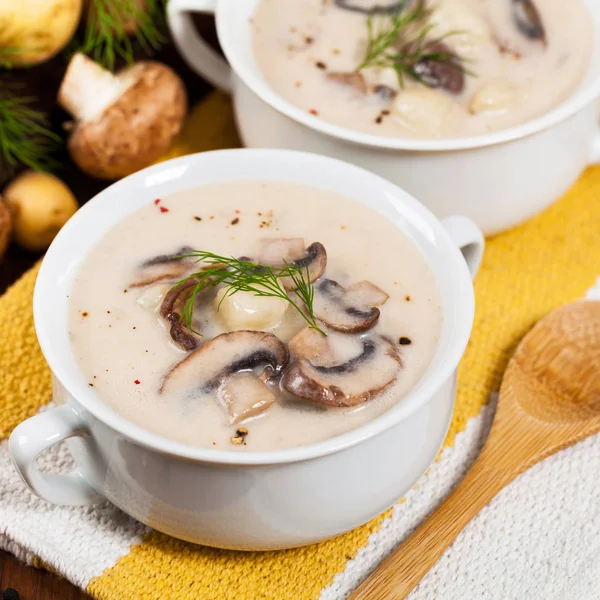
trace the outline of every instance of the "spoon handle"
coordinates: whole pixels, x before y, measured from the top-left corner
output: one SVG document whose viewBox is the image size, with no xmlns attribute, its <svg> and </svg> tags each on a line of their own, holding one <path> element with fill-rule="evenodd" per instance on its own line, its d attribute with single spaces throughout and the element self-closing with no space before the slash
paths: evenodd
<svg viewBox="0 0 600 600">
<path fill-rule="evenodd" d="M 484 450 L 462 482 L 433 514 L 378 567 L 372 575 L 351 595 L 349 600 L 403 600 L 442 556 L 463 529 L 470 521 L 513 477 L 503 469 L 495 469 L 486 458 L 490 453 Z"/>
</svg>

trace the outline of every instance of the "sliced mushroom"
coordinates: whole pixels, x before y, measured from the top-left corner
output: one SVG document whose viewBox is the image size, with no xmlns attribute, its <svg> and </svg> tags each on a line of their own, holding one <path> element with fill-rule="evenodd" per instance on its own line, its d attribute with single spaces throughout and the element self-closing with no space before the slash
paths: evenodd
<svg viewBox="0 0 600 600">
<path fill-rule="evenodd" d="M 364 76 L 360 73 L 356 72 L 332 72 L 327 74 L 327 78 L 338 83 L 354 87 L 356 89 L 364 95 L 368 89 Z"/>
<path fill-rule="evenodd" d="M 193 251 L 192 248 L 186 246 L 171 254 L 160 255 L 146 261 L 141 264 L 136 280 L 129 287 L 142 287 L 159 281 L 180 278 L 190 267 L 192 261 L 180 257 Z"/>
<path fill-rule="evenodd" d="M 301 257 L 290 262 L 293 266 L 302 268 L 304 272 L 308 271 L 308 277 L 311 283 L 320 278 L 324 273 L 327 263 L 327 255 L 325 247 L 320 242 L 315 242 L 306 248 L 305 254 Z M 282 284 L 286 290 L 294 290 L 296 286 L 290 278 L 282 278 Z"/>
<path fill-rule="evenodd" d="M 198 336 L 188 329 L 182 321 L 181 317 L 185 304 L 189 298 L 192 291 L 197 282 L 197 279 L 191 279 L 181 285 L 172 287 L 169 292 L 165 295 L 160 308 L 159 313 L 169 326 L 169 332 L 172 340 L 178 347 L 185 351 L 191 351 L 196 349 L 201 344 Z"/>
<path fill-rule="evenodd" d="M 335 281 L 324 278 L 316 287 L 314 301 L 314 315 L 332 329 L 348 333 L 362 332 L 373 327 L 380 317 L 380 311 L 376 307 L 385 303 L 389 296 L 375 285 L 367 281 L 362 281 L 345 288 Z"/>
<path fill-rule="evenodd" d="M 540 14 L 533 0 L 512 0 L 513 13 L 513 17 L 519 31 L 528 39 L 541 41 L 545 46 L 547 41 L 545 28 Z"/>
<path fill-rule="evenodd" d="M 412 69 L 414 76 L 430 88 L 441 88 L 453 94 L 459 94 L 464 90 L 465 80 L 465 75 L 461 59 L 448 46 L 442 43 L 438 43 L 428 47 L 427 54 L 433 56 L 430 58 L 424 58 L 416 62 Z"/>
<path fill-rule="evenodd" d="M 387 85 L 379 84 L 373 87 L 373 93 L 377 95 L 382 100 L 385 102 L 389 102 L 393 101 L 396 96 L 398 92 L 393 88 Z"/>
<path fill-rule="evenodd" d="M 303 351 L 303 345 L 295 345 L 293 352 L 291 365 L 284 373 L 282 381 L 284 388 L 295 396 L 324 405 L 335 407 L 352 407 L 373 399 L 396 381 L 402 367 L 402 361 L 395 345 L 387 338 L 380 336 L 370 336 L 359 339 L 362 347 L 359 354 L 343 362 L 332 362 L 328 364 L 315 364 L 316 360 L 297 353 Z M 321 363 L 323 354 L 318 356 Z"/>
<path fill-rule="evenodd" d="M 225 378 L 241 371 L 260 371 L 262 379 L 268 382 L 279 375 L 289 360 L 288 348 L 277 337 L 268 333 L 253 331 L 238 331 L 219 335 L 199 348 L 171 369 L 166 375 L 160 389 L 161 393 L 173 395 L 190 396 L 196 393 L 208 393 L 216 391 Z"/>
<path fill-rule="evenodd" d="M 385 14 L 392 14 L 400 11 L 406 8 L 412 4 L 414 0 L 392 0 L 379 4 L 373 0 L 335 0 L 336 6 L 343 9 L 368 15 Z"/>
<path fill-rule="evenodd" d="M 261 243 L 261 248 L 259 252 L 259 263 L 271 266 L 283 266 L 286 262 L 297 267 L 301 267 L 304 272 L 307 268 L 311 283 L 322 276 L 327 264 L 327 254 L 324 246 L 318 242 L 314 242 L 305 249 L 303 238 L 265 238 Z M 285 289 L 289 291 L 296 288 L 291 278 L 283 278 L 282 283 Z"/>
<path fill-rule="evenodd" d="M 276 397 L 273 391 L 258 377 L 254 374 L 249 372 L 241 372 L 224 379 L 217 391 L 217 396 L 219 401 L 227 411 L 229 418 L 229 425 L 238 424 L 265 411 L 275 402 Z"/>
</svg>

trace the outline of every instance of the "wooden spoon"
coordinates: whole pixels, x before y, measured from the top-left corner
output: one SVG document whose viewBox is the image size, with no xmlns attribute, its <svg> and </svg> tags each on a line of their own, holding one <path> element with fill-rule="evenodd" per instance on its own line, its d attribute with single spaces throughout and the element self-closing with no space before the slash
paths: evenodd
<svg viewBox="0 0 600 600">
<path fill-rule="evenodd" d="M 461 483 L 427 521 L 423 524 L 382 563 L 374 573 L 350 596 L 350 600 L 400 600 L 406 597 L 440 558 L 467 524 L 505 486 L 528 468 L 554 453 L 600 431 L 600 301 L 579 301 L 554 311 L 537 323 L 521 342 L 509 363 L 502 382 L 496 415 L 487 441 L 478 459 Z"/>
</svg>

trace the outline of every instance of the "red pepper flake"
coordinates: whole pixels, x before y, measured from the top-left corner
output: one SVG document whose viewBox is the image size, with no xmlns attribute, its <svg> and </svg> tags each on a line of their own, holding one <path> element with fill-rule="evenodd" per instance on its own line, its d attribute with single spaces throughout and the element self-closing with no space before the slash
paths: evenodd
<svg viewBox="0 0 600 600">
<path fill-rule="evenodd" d="M 210 220 L 214 220 L 215 217 L 214 216 L 210 216 L 209 218 Z"/>
<path fill-rule="evenodd" d="M 313 115 L 318 116 L 319 113 L 318 112 L 316 109 L 311 109 L 310 108 L 309 113 Z"/>
<path fill-rule="evenodd" d="M 155 199 L 154 202 L 155 205 L 158 205 L 159 204 L 161 200 L 159 199 Z"/>
<path fill-rule="evenodd" d="M 231 222 L 231 225 L 235 225 L 238 224 L 240 220 L 239 217 L 234 218 Z"/>
<path fill-rule="evenodd" d="M 300 81 L 296 81 L 295 84 L 296 87 L 298 88 L 302 86 L 302 82 Z"/>
<path fill-rule="evenodd" d="M 233 211 L 236 213 L 234 214 L 240 214 L 240 210 L 235 209 L 237 210 Z"/>
<path fill-rule="evenodd" d="M 160 207 L 159 206 L 160 210 L 161 213 L 165 213 L 169 212 L 169 209 L 165 207 L 161 206 Z"/>
<path fill-rule="evenodd" d="M 139 385 L 141 383 L 140 380 L 137 379 L 133 382 L 137 385 Z"/>
</svg>

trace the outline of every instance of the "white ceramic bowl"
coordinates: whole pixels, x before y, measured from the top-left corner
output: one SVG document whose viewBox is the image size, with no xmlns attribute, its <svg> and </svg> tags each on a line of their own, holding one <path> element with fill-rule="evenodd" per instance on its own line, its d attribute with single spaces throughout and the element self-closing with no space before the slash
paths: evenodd
<svg viewBox="0 0 600 600">
<path fill-rule="evenodd" d="M 60 405 L 26 420 L 13 431 L 8 445 L 20 475 L 35 493 L 52 503 L 86 505 L 107 498 L 125 512 L 156 529 L 182 539 L 217 547 L 246 549 L 271 549 L 297 546 L 328 538 L 364 523 L 394 503 L 413 485 L 433 460 L 444 439 L 454 403 L 454 372 L 470 335 L 475 304 L 470 274 L 476 271 L 483 248 L 483 237 L 470 220 L 456 216 L 442 223 L 403 190 L 359 168 L 328 158 L 296 152 L 269 150 L 232 150 L 187 156 L 148 168 L 112 185 L 79 210 L 58 235 L 44 258 L 35 288 L 34 313 L 37 336 L 54 377 L 54 400 Z M 120 220 L 158 197 L 219 181 L 241 179 L 285 180 L 332 190 L 375 208 L 414 241 L 433 270 L 440 287 L 443 304 L 444 324 L 434 359 L 423 378 L 392 410 L 358 429 L 313 445 L 275 451 L 238 453 L 188 446 L 149 432 L 120 416 L 90 388 L 73 355 L 68 332 L 69 293 L 74 279 L 89 250 Z M 79 466 L 72 474 L 57 476 L 38 472 L 34 461 L 40 451 L 66 438 Z"/>
<path fill-rule="evenodd" d="M 213 84 L 233 95 L 237 120 L 244 145 L 251 147 L 286 148 L 315 152 L 339 158 L 366 168 L 401 186 L 431 209 L 440 218 L 459 213 L 469 217 L 488 235 L 513 226 L 536 214 L 562 195 L 575 181 L 588 164 L 600 161 L 600 136 L 598 132 L 598 104 L 596 100 L 600 94 L 600 1 L 584 0 L 596 30 L 592 60 L 585 78 L 569 99 L 546 114 L 522 125 L 476 137 L 436 140 L 396 139 L 365 134 L 328 123 L 299 109 L 278 96 L 266 82 L 253 58 L 251 17 L 259 0 L 170 0 L 168 7 L 169 24 L 176 44 L 189 65 Z M 215 13 L 220 42 L 231 67 L 197 36 L 189 11 Z"/>
</svg>

